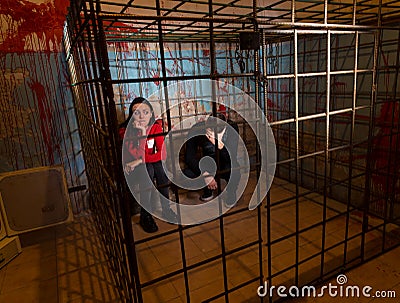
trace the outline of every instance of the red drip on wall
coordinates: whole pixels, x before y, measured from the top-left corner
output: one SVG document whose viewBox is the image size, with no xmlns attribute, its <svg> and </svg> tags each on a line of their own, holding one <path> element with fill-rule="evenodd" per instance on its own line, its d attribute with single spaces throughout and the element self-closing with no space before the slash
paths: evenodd
<svg viewBox="0 0 400 303">
<path fill-rule="evenodd" d="M 53 121 L 52 112 L 48 100 L 44 86 L 38 82 L 31 82 L 27 83 L 36 96 L 40 120 L 39 119 L 40 124 L 40 128 L 45 146 L 46 147 L 49 158 L 50 165 L 54 165 L 54 153 L 52 141 L 51 131 L 52 119 Z"/>
<path fill-rule="evenodd" d="M 372 158 L 373 167 L 376 172 L 373 176 L 373 183 L 377 185 L 381 190 L 385 191 L 387 186 L 390 192 L 393 188 L 397 194 L 400 190 L 400 188 L 396 188 L 397 179 L 392 177 L 398 175 L 398 171 L 400 170 L 400 162 L 394 160 L 397 152 L 396 147 L 400 141 L 400 134 L 395 131 L 399 125 L 399 104 L 392 102 L 387 102 L 382 105 L 380 115 L 375 123 L 379 130 L 377 134 L 375 135 L 373 143 Z M 386 176 L 388 172 L 391 177 Z"/>
<path fill-rule="evenodd" d="M 54 164 L 55 153 L 59 147 L 54 129 L 60 125 L 56 123 L 55 118 L 58 113 L 58 105 L 52 101 L 58 88 L 52 73 L 48 73 L 49 67 L 59 70 L 56 74 L 60 74 L 60 66 L 55 64 L 50 54 L 60 51 L 69 0 L 59 0 L 43 1 L 43 3 L 35 3 L 25 0 L 0 0 L 0 14 L 6 25 L 0 31 L 0 57 L 11 56 L 10 64 L 8 72 L 3 65 L 0 70 L 3 74 L 12 72 L 19 69 L 27 70 L 29 76 L 24 81 L 31 91 L 28 97 L 36 100 L 35 105 L 32 109 L 37 112 L 36 120 L 39 127 L 36 131 L 41 132 L 40 141 L 36 141 L 35 135 L 35 146 L 27 146 L 23 149 L 32 149 L 38 152 L 43 148 L 47 154 L 42 165 Z M 5 95 L 12 95 L 15 103 L 26 107 L 25 101 L 20 100 L 18 95 L 8 91 Z M 50 56 L 36 56 L 35 53 L 46 53 Z M 13 60 L 19 56 L 20 60 Z M 16 83 L 15 88 L 21 85 Z M 12 114 L 17 116 L 17 112 Z"/>
</svg>

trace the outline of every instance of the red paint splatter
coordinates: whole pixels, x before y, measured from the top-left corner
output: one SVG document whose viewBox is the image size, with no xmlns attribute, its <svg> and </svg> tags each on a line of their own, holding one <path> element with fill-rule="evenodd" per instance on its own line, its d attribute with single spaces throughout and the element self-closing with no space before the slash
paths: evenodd
<svg viewBox="0 0 400 303">
<path fill-rule="evenodd" d="M 0 52 L 9 53 L 19 53 L 37 51 L 53 52 L 58 51 L 62 39 L 64 23 L 66 19 L 67 8 L 69 4 L 69 0 L 56 0 L 38 4 L 23 0 L 2 0 L 0 3 L 0 13 L 7 21 L 9 28 L 4 34 L 3 42 L 0 45 Z M 46 41 L 44 45 L 34 44 L 26 42 L 31 42 L 35 35 L 42 41 Z M 31 49 L 34 47 L 39 49 Z"/>
<path fill-rule="evenodd" d="M 202 52 L 203 57 L 209 57 L 210 55 L 210 51 L 207 44 L 203 43 L 199 44 L 202 46 L 200 47 L 205 47 L 201 50 Z"/>
</svg>

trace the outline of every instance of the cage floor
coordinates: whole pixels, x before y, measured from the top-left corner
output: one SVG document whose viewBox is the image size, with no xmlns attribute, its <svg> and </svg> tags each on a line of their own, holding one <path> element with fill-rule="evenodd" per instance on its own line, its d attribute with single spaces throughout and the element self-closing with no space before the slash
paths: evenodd
<svg viewBox="0 0 400 303">
<path fill-rule="evenodd" d="M 314 280 L 322 273 L 326 276 L 335 276 L 340 270 L 360 263 L 362 236 L 362 212 L 351 208 L 347 209 L 347 205 L 331 199 L 326 199 L 326 210 L 324 214 L 324 198 L 320 194 L 299 188 L 298 211 L 298 226 L 296 231 L 296 204 L 295 185 L 276 178 L 271 188 L 270 233 L 270 248 L 267 244 L 267 209 L 263 206 L 261 210 L 263 238 L 262 253 L 264 277 L 272 275 L 271 285 L 289 287 L 295 284 L 296 269 L 301 285 Z M 188 277 L 191 302 L 202 302 L 224 291 L 220 220 L 209 222 L 183 230 L 186 263 L 187 267 L 196 266 L 188 271 Z M 230 210 L 233 214 L 223 219 L 224 243 L 226 253 L 226 274 L 228 289 L 233 289 L 259 276 L 259 249 L 257 244 L 238 250 L 242 246 L 252 243 L 258 240 L 257 211 L 248 211 L 245 201 L 248 201 L 252 192 L 250 187 L 236 206 Z M 141 282 L 145 283 L 183 268 L 178 232 L 136 245 Z M 382 242 L 385 234 L 385 249 L 400 242 L 400 228 L 396 225 L 387 224 L 383 230 L 383 220 L 368 216 L 368 231 L 365 235 L 364 258 L 370 258 L 382 252 Z M 143 288 L 144 302 L 186 302 L 184 277 L 182 273 Z M 230 302 L 260 302 L 256 292 L 260 282 L 256 281 L 229 294 Z M 139 216 L 133 218 L 136 241 L 148 237 L 138 224 Z M 176 228 L 176 226 L 157 220 L 160 229 L 159 234 Z M 180 197 L 184 200 L 198 199 L 199 193 L 191 193 Z M 271 257 L 271 267 L 269 273 L 268 266 L 269 253 Z M 206 260 L 212 260 L 203 265 L 194 266 Z M 226 302 L 223 297 L 214 302 Z M 345 259 L 347 265 L 343 266 Z"/>
<path fill-rule="evenodd" d="M 78 217 L 72 223 L 21 235 L 22 253 L 0 270 L 0 302 L 36 302 L 40 303 L 69 302 L 121 302 L 114 286 L 93 220 L 89 213 Z M 217 258 L 213 261 L 188 271 L 189 285 L 191 302 L 200 302 L 224 290 L 219 221 L 214 221 L 183 230 L 187 267 L 212 257 Z M 292 285 L 296 268 L 289 268 L 296 263 L 296 236 L 290 236 L 295 230 L 295 199 L 271 207 L 270 238 L 272 285 Z M 322 225 L 317 224 L 323 217 L 322 196 L 310 192 L 299 199 L 299 229 L 314 227 L 298 234 L 299 282 L 303 283 L 318 275 L 321 269 Z M 142 283 L 182 268 L 178 232 L 136 245 Z M 399 248 L 397 248 L 346 273 L 350 285 L 369 285 L 375 289 L 400 291 Z M 327 200 L 325 233 L 324 273 L 343 264 L 344 243 L 339 244 L 344 238 L 346 214 L 338 216 L 347 206 L 332 200 Z M 257 240 L 257 211 L 246 211 L 245 196 L 238 205 L 228 212 L 233 214 L 224 218 L 225 245 L 228 253 L 244 244 Z M 254 245 L 226 256 L 228 290 L 233 288 L 259 275 L 258 245 Z M 144 302 L 172 303 L 186 302 L 183 273 L 143 288 Z M 387 225 L 384 234 L 381 228 L 372 230 L 365 235 L 365 256 L 370 257 L 381 252 L 383 234 L 394 243 L 399 243 L 397 226 Z M 354 209 L 349 216 L 349 237 L 355 237 L 347 243 L 347 260 L 352 264 L 359 262 L 361 235 L 357 236 L 361 229 L 361 214 Z M 261 302 L 257 296 L 257 289 L 260 283 L 256 281 L 229 294 L 230 303 Z M 271 190 L 271 202 L 276 203 L 283 199 L 294 198 L 293 184 L 276 179 Z M 265 235 L 263 249 L 263 266 L 264 276 L 268 276 L 268 255 L 267 236 Z M 326 296 L 322 298 L 295 299 L 302 302 L 332 302 L 338 299 Z M 137 224 L 138 218 L 133 216 L 136 240 L 150 236 L 143 232 Z M 177 227 L 157 220 L 161 233 Z M 262 207 L 262 228 L 266 233 L 266 208 Z M 370 230 L 382 222 L 376 218 L 369 218 Z M 379 302 L 378 298 L 358 298 L 358 302 Z M 225 302 L 224 297 L 213 302 Z M 347 302 L 355 302 L 353 297 Z"/>
</svg>

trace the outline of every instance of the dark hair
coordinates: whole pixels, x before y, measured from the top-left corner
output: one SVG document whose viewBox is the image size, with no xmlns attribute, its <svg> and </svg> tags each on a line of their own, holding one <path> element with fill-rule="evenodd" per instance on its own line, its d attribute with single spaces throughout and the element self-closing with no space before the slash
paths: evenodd
<svg viewBox="0 0 400 303">
<path fill-rule="evenodd" d="M 227 124 L 223 123 L 220 121 L 219 120 L 226 122 L 226 116 L 221 113 L 217 113 L 216 117 L 212 116 L 208 117 L 205 123 L 205 127 L 208 128 L 215 130 L 218 133 L 222 132 L 225 129 L 226 125 Z"/>
<path fill-rule="evenodd" d="M 133 106 L 137 104 L 145 104 L 150 108 L 152 115 L 151 119 L 150 117 L 149 125 L 152 125 L 155 121 L 155 117 L 153 108 L 150 102 L 146 99 L 142 97 L 136 97 L 131 103 L 129 107 L 129 113 L 127 118 L 120 126 L 120 127 L 124 127 L 126 128 L 133 114 Z"/>
</svg>

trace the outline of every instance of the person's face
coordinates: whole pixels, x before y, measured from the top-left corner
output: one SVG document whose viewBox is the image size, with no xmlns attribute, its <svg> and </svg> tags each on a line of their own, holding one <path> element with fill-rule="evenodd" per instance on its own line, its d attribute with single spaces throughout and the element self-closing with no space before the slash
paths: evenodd
<svg viewBox="0 0 400 303">
<path fill-rule="evenodd" d="M 135 104 L 132 109 L 133 111 L 133 120 L 138 123 L 142 126 L 148 126 L 150 122 L 151 116 L 152 118 L 152 113 L 150 107 L 146 104 L 142 104 L 144 103 L 140 104 Z"/>
</svg>

